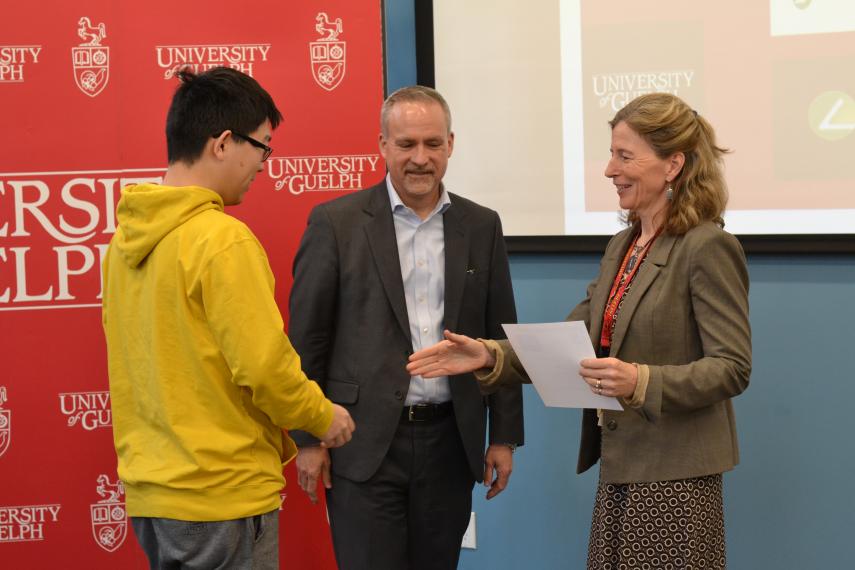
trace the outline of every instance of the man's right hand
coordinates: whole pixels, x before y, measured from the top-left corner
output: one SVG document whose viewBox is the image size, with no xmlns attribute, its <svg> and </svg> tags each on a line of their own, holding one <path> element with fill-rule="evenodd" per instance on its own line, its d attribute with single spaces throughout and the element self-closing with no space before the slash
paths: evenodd
<svg viewBox="0 0 855 570">
<path fill-rule="evenodd" d="M 351 440 L 352 433 L 355 429 L 355 425 L 348 411 L 340 405 L 333 404 L 333 419 L 329 428 L 321 438 L 321 446 L 327 448 L 332 448 L 339 447 Z"/>
<path fill-rule="evenodd" d="M 319 446 L 305 447 L 299 448 L 296 460 L 299 486 L 305 491 L 313 504 L 317 504 L 318 500 L 317 493 L 317 488 L 318 478 L 320 477 L 326 489 L 331 489 L 330 464 L 330 458 L 328 450 Z"/>
</svg>

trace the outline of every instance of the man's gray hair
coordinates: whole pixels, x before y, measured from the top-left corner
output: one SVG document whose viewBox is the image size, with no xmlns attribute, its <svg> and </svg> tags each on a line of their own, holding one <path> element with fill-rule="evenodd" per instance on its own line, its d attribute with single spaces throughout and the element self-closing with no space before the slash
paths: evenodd
<svg viewBox="0 0 855 570">
<path fill-rule="evenodd" d="M 451 116 L 450 109 L 446 101 L 438 91 L 429 87 L 417 85 L 400 88 L 389 95 L 384 102 L 381 108 L 381 133 L 387 137 L 388 117 L 393 107 L 398 104 L 404 102 L 435 103 L 439 104 L 443 111 L 445 116 L 447 128 L 447 134 L 451 134 Z"/>
</svg>

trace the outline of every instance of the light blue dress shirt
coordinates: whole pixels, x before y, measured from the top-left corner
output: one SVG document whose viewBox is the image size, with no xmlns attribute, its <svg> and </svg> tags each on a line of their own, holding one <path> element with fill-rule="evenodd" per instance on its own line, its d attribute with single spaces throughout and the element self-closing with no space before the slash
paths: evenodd
<svg viewBox="0 0 855 570">
<path fill-rule="evenodd" d="M 443 213 L 452 205 L 447 193 L 443 187 L 437 205 L 424 221 L 411 209 L 404 205 L 393 186 L 391 179 L 387 174 L 386 182 L 392 210 L 412 342 L 414 352 L 443 340 L 445 247 Z M 420 376 L 412 376 L 405 404 L 410 405 L 421 403 L 439 403 L 452 400 L 447 376 L 426 380 Z"/>
</svg>

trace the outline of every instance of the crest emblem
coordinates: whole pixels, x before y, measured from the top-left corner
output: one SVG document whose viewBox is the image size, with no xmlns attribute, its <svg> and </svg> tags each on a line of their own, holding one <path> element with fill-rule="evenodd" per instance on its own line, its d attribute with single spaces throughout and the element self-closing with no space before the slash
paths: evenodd
<svg viewBox="0 0 855 570">
<path fill-rule="evenodd" d="M 101 23 L 96 26 L 92 25 L 88 17 L 81 17 L 78 22 L 78 36 L 84 41 L 78 46 L 72 48 L 72 56 L 75 82 L 82 92 L 90 97 L 94 97 L 101 93 L 106 86 L 109 78 L 109 47 L 100 45 L 106 35 L 105 24 Z"/>
<path fill-rule="evenodd" d="M 7 400 L 6 386 L 0 386 L 0 457 L 4 454 L 8 448 L 11 438 L 11 410 L 7 410 L 3 409 L 3 406 Z"/>
<path fill-rule="evenodd" d="M 103 498 L 96 503 L 90 505 L 91 522 L 93 537 L 98 546 L 111 553 L 118 549 L 124 541 L 127 535 L 127 515 L 123 499 L 124 493 L 123 484 L 118 480 L 113 484 L 107 475 L 102 474 L 97 477 L 96 491 Z"/>
<path fill-rule="evenodd" d="M 343 31 L 341 18 L 330 21 L 326 12 L 319 12 L 316 17 L 315 31 L 321 36 L 318 40 L 310 43 L 310 52 L 313 77 L 320 87 L 328 91 L 332 91 L 340 85 L 345 75 L 346 63 L 346 42 L 340 41 L 338 37 Z"/>
</svg>

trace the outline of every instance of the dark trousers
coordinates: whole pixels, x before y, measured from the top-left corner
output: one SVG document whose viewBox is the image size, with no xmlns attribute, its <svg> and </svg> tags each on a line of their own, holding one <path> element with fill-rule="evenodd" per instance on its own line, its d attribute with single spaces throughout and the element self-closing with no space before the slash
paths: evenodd
<svg viewBox="0 0 855 570">
<path fill-rule="evenodd" d="M 457 567 L 462 538 L 469 522 L 474 481 L 453 415 L 435 421 L 420 423 L 400 423 L 389 450 L 378 471 L 366 482 L 356 482 L 334 475 L 327 498 L 334 548 L 340 570 L 451 570 Z"/>
</svg>

